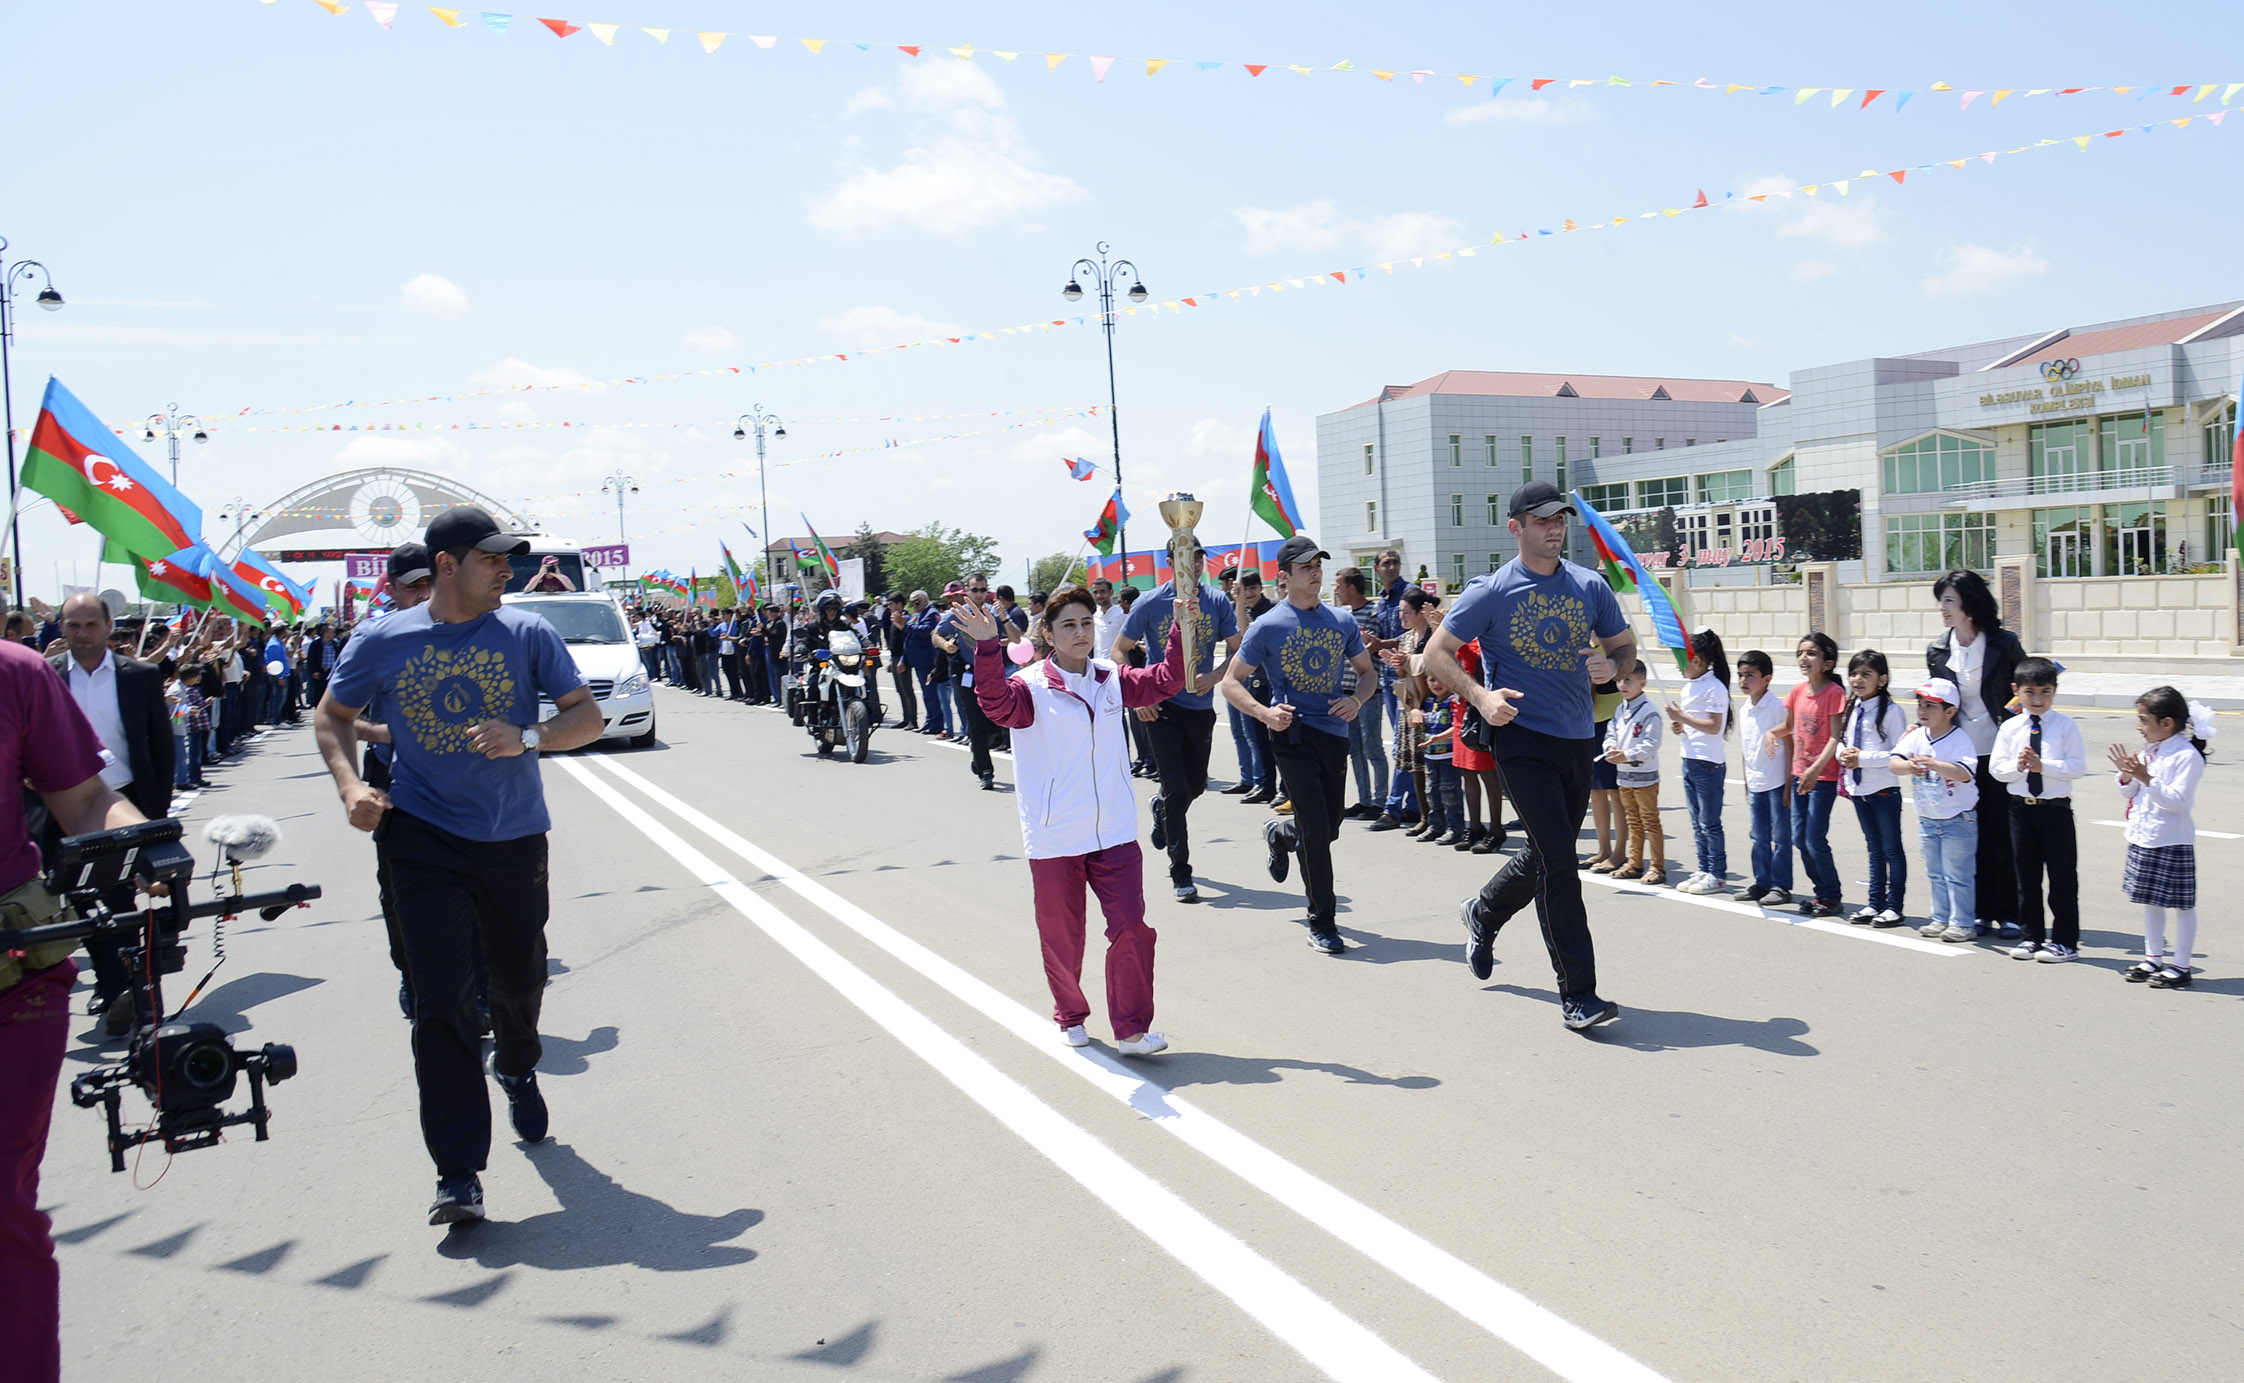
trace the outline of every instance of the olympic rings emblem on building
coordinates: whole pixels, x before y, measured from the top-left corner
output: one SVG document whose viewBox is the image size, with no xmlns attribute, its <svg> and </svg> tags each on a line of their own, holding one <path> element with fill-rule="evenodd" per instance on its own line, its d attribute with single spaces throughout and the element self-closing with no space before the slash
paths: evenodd
<svg viewBox="0 0 2244 1383">
<path fill-rule="evenodd" d="M 2080 361 L 2076 358 L 2048 360 L 2040 364 L 2040 371 L 2044 379 L 2054 382 L 2066 381 L 2080 372 Z"/>
</svg>

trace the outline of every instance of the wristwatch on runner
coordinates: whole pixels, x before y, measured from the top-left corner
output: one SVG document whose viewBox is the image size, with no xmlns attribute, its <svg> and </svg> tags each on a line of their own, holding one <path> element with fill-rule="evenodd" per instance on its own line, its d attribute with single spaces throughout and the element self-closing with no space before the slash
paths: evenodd
<svg viewBox="0 0 2244 1383">
<path fill-rule="evenodd" d="M 538 750 L 542 739 L 541 726 L 535 724 L 522 728 L 520 732 L 522 746 L 525 752 L 534 752 Z"/>
</svg>

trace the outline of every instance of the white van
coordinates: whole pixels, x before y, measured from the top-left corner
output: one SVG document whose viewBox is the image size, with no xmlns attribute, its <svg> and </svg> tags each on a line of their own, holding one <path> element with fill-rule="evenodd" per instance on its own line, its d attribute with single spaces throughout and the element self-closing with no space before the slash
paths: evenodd
<svg viewBox="0 0 2244 1383">
<path fill-rule="evenodd" d="M 548 621 L 562 637 L 604 717 L 603 739 L 627 739 L 635 749 L 653 747 L 657 735 L 653 692 L 622 607 L 614 596 L 597 591 L 548 594 L 507 594 L 502 598 L 505 605 L 533 611 Z M 553 712 L 550 703 L 540 703 L 541 718 Z"/>
</svg>

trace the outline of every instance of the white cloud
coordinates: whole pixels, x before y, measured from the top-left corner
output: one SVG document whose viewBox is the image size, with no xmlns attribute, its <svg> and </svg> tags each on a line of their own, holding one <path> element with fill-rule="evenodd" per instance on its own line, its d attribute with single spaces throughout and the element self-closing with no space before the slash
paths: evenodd
<svg viewBox="0 0 2244 1383">
<path fill-rule="evenodd" d="M 1560 107 L 1539 96 L 1523 100 L 1509 100 L 1494 99 L 1454 109 L 1444 115 L 1443 123 L 1454 128 L 1492 122 L 1517 123 L 1567 123 L 1577 118 L 1583 112 L 1580 106 Z"/>
<path fill-rule="evenodd" d="M 708 326 L 689 330 L 682 339 L 685 346 L 692 349 L 715 352 L 730 350 L 737 344 L 737 338 L 731 330 L 721 326 Z"/>
<path fill-rule="evenodd" d="M 467 295 L 457 284 L 433 274 L 420 274 L 401 285 L 401 305 L 409 311 L 442 318 L 457 318 L 465 316 L 470 310 Z"/>
<path fill-rule="evenodd" d="M 1937 271 L 1920 282 L 1924 295 L 1933 298 L 1999 294 L 2029 279 L 2047 274 L 2053 266 L 2029 241 L 2003 251 L 1967 242 L 1942 249 L 1936 257 Z"/>
<path fill-rule="evenodd" d="M 1322 199 L 1283 209 L 1249 207 L 1234 209 L 1232 214 L 1246 233 L 1245 251 L 1250 254 L 1285 252 L 1320 252 L 1347 247 L 1362 249 L 1372 259 L 1388 260 L 1453 246 L 1465 239 L 1464 226 L 1453 218 L 1429 212 L 1401 212 L 1361 219 L 1344 216 L 1330 200 Z"/>
<path fill-rule="evenodd" d="M 1794 284 L 1804 285 L 1840 275 L 1843 271 L 1839 265 L 1823 260 L 1806 259 L 1796 262 L 1786 274 Z"/>
<path fill-rule="evenodd" d="M 588 376 L 572 368 L 539 366 L 518 358 L 511 357 L 471 377 L 471 383 L 483 388 L 518 388 L 524 386 L 587 386 L 586 393 L 604 392 L 604 386 L 592 385 Z"/>
<path fill-rule="evenodd" d="M 954 481 L 953 477 L 946 475 L 939 475 L 931 479 L 927 487 L 929 491 L 938 491 L 952 488 Z"/>
<path fill-rule="evenodd" d="M 1047 172 L 1005 108 L 1003 95 L 987 75 L 969 63 L 925 63 L 904 68 L 895 87 L 861 90 L 845 107 L 845 116 L 876 110 L 904 111 L 916 116 L 900 160 L 891 167 L 857 166 L 812 201 L 808 220 L 813 228 L 857 235 L 908 227 L 955 239 L 992 226 L 1034 231 L 1036 214 L 1063 203 L 1088 199 L 1088 193 L 1068 176 Z"/>
<path fill-rule="evenodd" d="M 1743 204 L 1747 211 L 1764 211 L 1776 217 L 1777 238 L 1814 240 L 1839 249 L 1862 249 L 1890 240 L 1890 208 L 1873 196 L 1841 196 L 1832 185 L 1821 185 L 1815 197 L 1798 191 L 1800 184 L 1785 177 L 1762 177 L 1749 182 L 1740 196 L 1763 195 L 1765 202 Z"/>
<path fill-rule="evenodd" d="M 1094 433 L 1081 425 L 1054 432 L 1038 428 L 1033 435 L 1012 444 L 1006 455 L 1013 463 L 1050 465 L 1056 470 L 1062 458 L 1082 456 L 1103 467 L 1109 466 L 1111 459 L 1111 435 L 1105 431 Z"/>
<path fill-rule="evenodd" d="M 858 305 L 834 316 L 821 318 L 818 324 L 820 331 L 848 338 L 851 343 L 863 346 L 884 346 L 959 334 L 965 329 L 959 324 L 929 319 L 916 313 L 906 313 L 885 305 Z"/>
<path fill-rule="evenodd" d="M 382 466 L 396 466 L 420 469 L 453 470 L 469 459 L 466 449 L 457 441 L 448 437 L 409 438 L 360 435 L 347 441 L 335 454 L 332 464 L 337 471 Z"/>
<path fill-rule="evenodd" d="M 1195 458 L 1213 458 L 1225 461 L 1236 461 L 1243 465 L 1251 462 L 1256 436 L 1256 428 L 1210 419 L 1201 419 L 1193 423 L 1185 449 L 1185 454 Z"/>
</svg>

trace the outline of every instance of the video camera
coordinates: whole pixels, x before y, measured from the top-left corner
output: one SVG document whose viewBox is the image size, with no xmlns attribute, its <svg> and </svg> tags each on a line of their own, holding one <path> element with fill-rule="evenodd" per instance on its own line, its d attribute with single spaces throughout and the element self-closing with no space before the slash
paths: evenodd
<svg viewBox="0 0 2244 1383">
<path fill-rule="evenodd" d="M 93 938 L 116 939 L 120 961 L 136 979 L 132 997 L 138 1021 L 125 1061 L 89 1071 L 72 1080 L 71 1099 L 79 1108 L 104 1107 L 112 1171 L 124 1171 L 124 1151 L 157 1140 L 172 1152 L 212 1146 L 233 1124 L 252 1123 L 258 1142 L 269 1138 L 264 1086 L 297 1074 L 294 1048 L 271 1042 L 254 1052 L 239 1051 L 217 1024 L 186 1021 L 165 1012 L 161 976 L 183 970 L 187 951 L 181 937 L 195 918 L 214 918 L 215 963 L 181 1008 L 191 1004 L 224 959 L 223 922 L 254 909 L 267 922 L 322 896 L 317 885 L 292 884 L 283 890 L 253 894 L 242 889 L 240 865 L 269 851 L 279 840 L 278 828 L 265 817 L 221 817 L 206 826 L 205 838 L 219 845 L 232 872 L 232 891 L 196 905 L 187 898 L 196 862 L 181 842 L 182 825 L 172 818 L 63 839 L 46 878 L 47 888 L 66 905 L 72 920 L 0 933 L 0 948 Z M 122 1126 L 121 1095 L 127 1084 L 141 1089 L 155 1109 L 154 1123 L 128 1134 Z M 250 1107 L 235 1114 L 221 1109 L 245 1073 L 249 1079 Z M 152 894 L 145 909 L 119 896 L 127 892 Z"/>
</svg>

